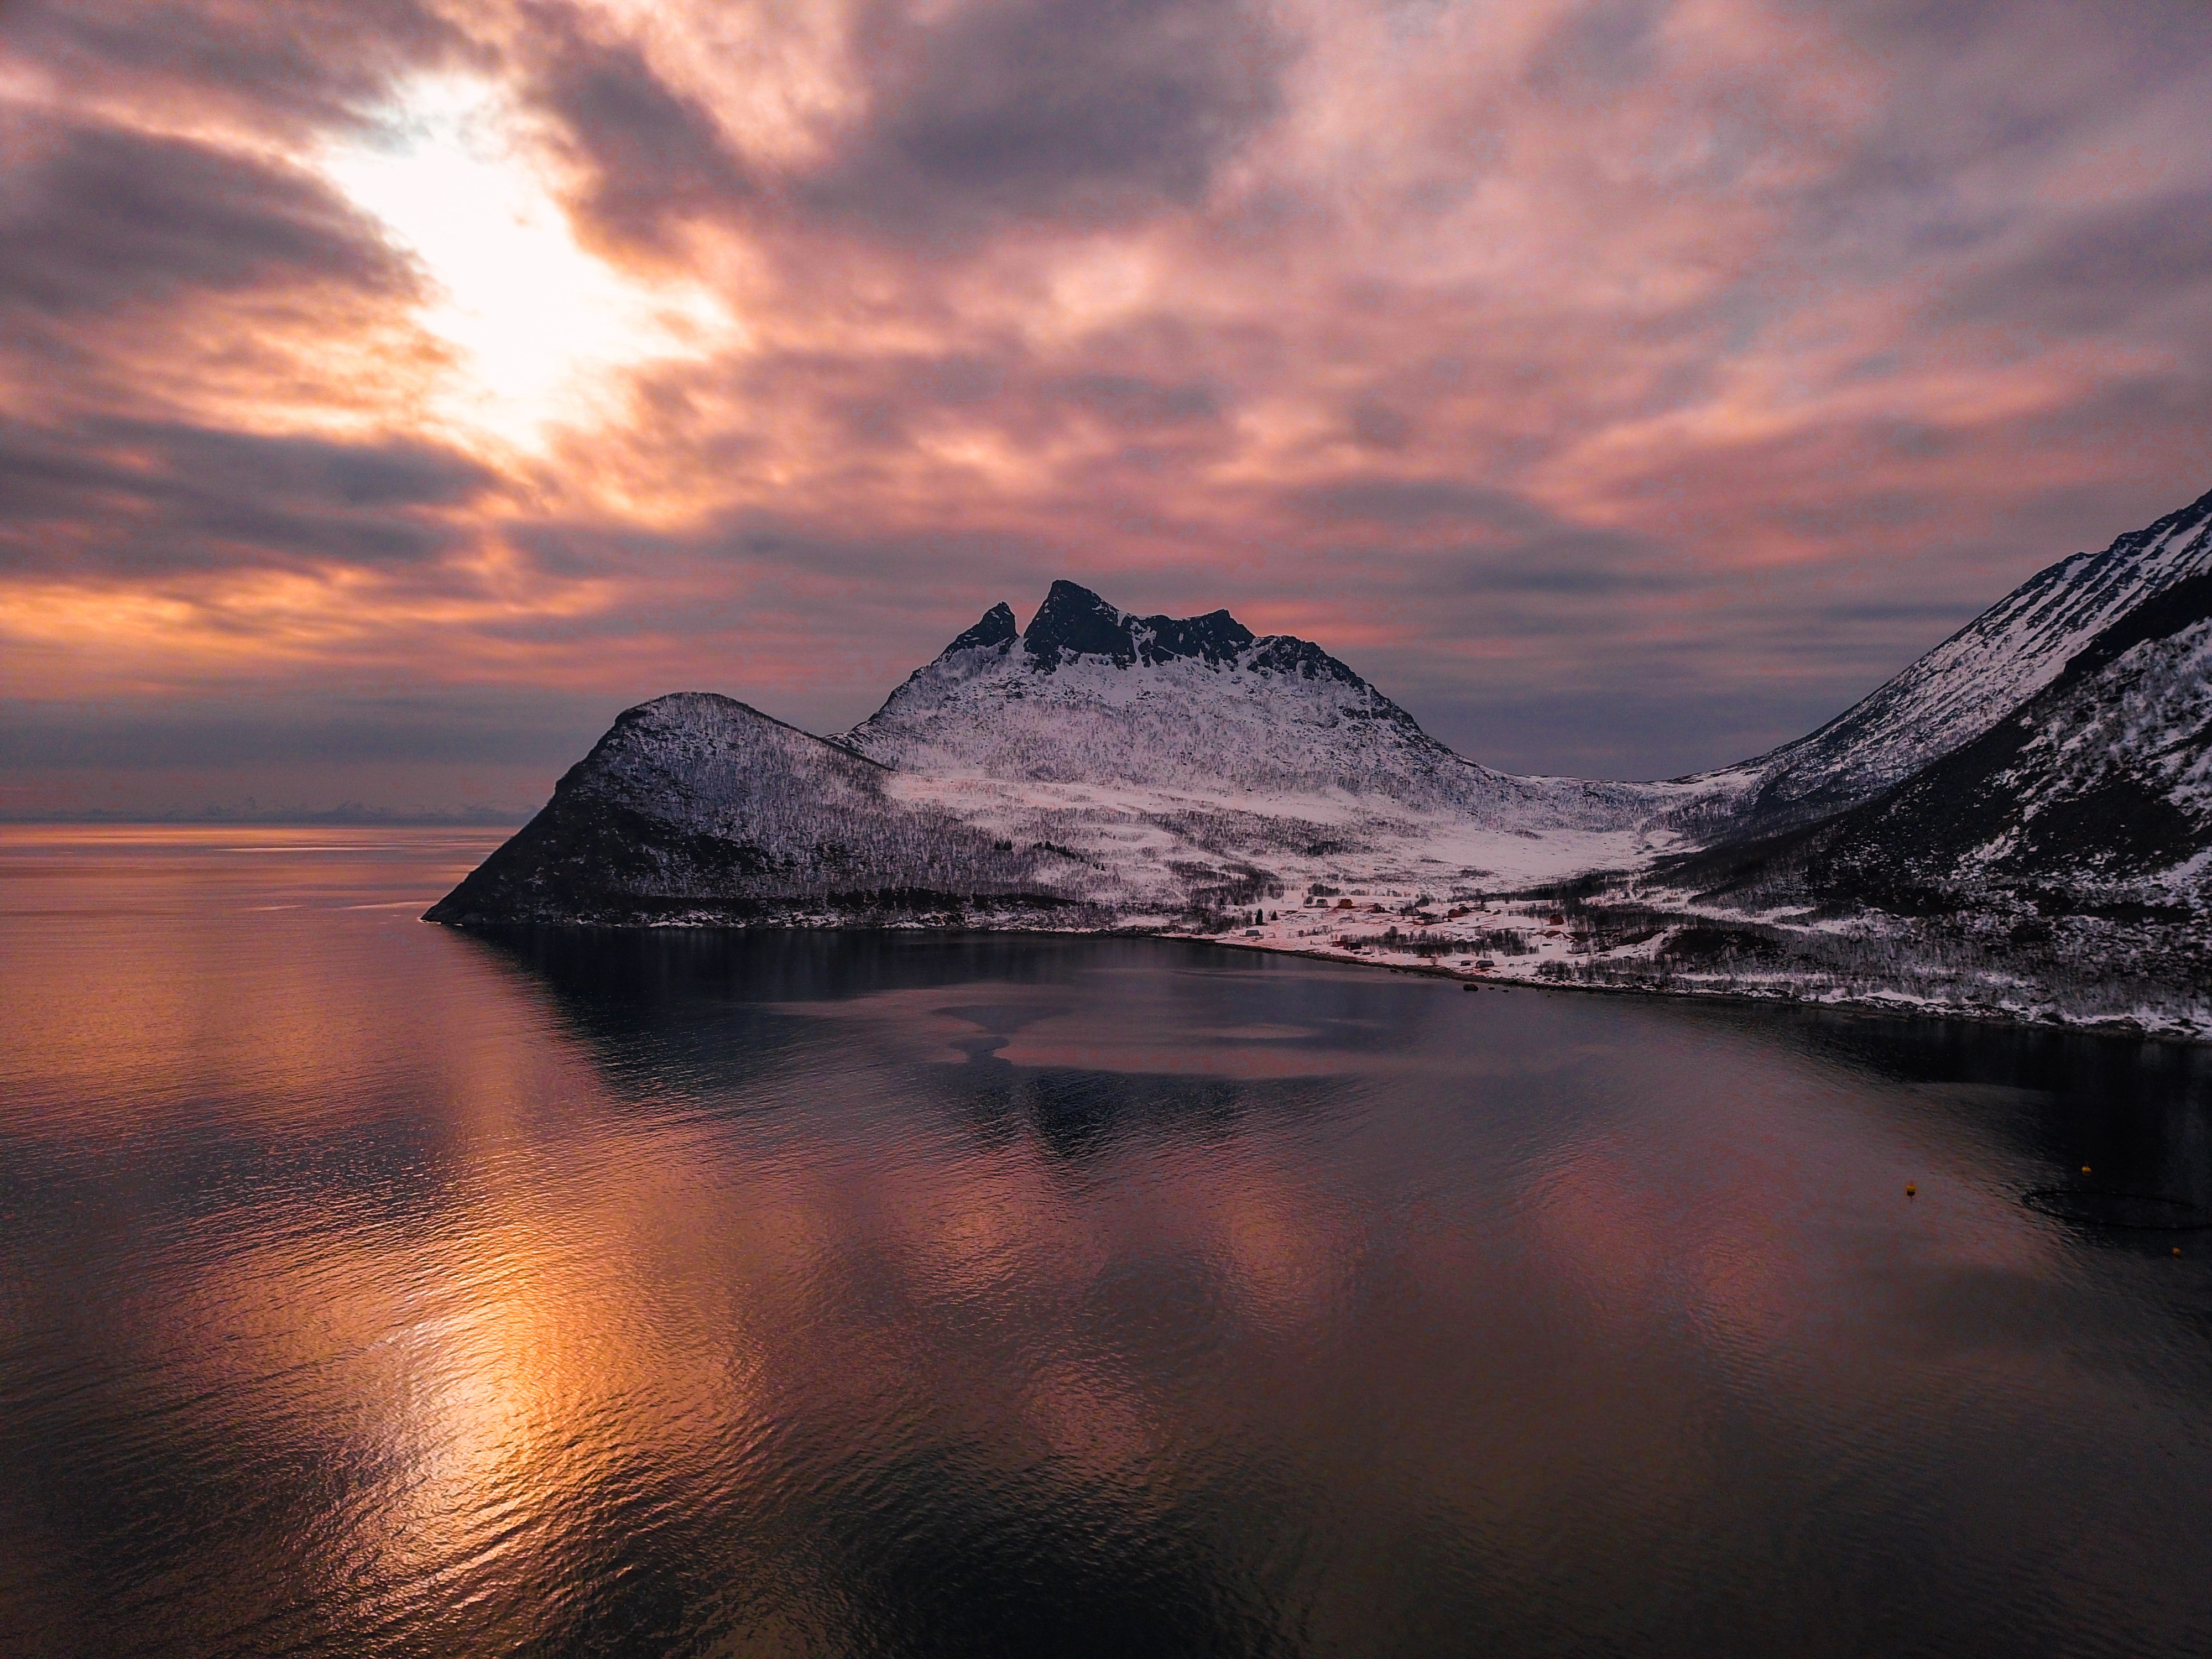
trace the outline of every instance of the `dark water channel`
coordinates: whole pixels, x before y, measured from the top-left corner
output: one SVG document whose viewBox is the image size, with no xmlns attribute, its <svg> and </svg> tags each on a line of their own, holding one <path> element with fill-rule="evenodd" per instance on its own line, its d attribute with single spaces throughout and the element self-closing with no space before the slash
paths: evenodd
<svg viewBox="0 0 2212 1659">
<path fill-rule="evenodd" d="M 1456 1656 L 2212 1654 L 2212 1053 L 2186 1047 L 1565 994 L 1482 992 L 1365 969 L 1133 940 L 793 936 L 461 937 L 412 919 L 489 842 L 434 832 L 0 831 L 0 1651 L 10 1655 Z"/>
</svg>

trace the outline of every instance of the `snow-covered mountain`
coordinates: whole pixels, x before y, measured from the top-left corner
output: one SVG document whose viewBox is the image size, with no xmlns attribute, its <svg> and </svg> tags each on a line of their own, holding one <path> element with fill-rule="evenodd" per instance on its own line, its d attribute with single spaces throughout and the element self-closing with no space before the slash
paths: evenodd
<svg viewBox="0 0 2212 1659">
<path fill-rule="evenodd" d="M 1756 893 L 1766 902 L 1794 894 L 1830 908 L 1869 906 L 1906 915 L 2002 906 L 2063 910 L 2168 911 L 2182 921 L 2212 905 L 2212 573 L 2190 577 L 2140 602 L 2090 638 L 2051 681 L 1975 738 L 1936 758 L 1892 789 L 1814 825 L 1760 842 L 1732 842 L 1684 861 L 1675 879 L 1711 880 L 1711 894 Z"/>
<path fill-rule="evenodd" d="M 564 775 L 547 806 L 428 914 L 428 919 L 467 926 L 526 922 L 732 922 L 880 911 L 952 915 L 985 896 L 1024 915 L 1056 900 L 1035 849 L 1019 852 L 938 809 L 892 798 L 886 769 L 721 696 L 680 692 L 625 711 L 586 758 Z"/>
<path fill-rule="evenodd" d="M 1358 804 L 1373 812 L 1449 813 L 1494 830 L 1631 832 L 1710 841 L 1808 823 L 1871 798 L 1984 732 L 2057 676 L 2094 636 L 2146 599 L 2212 567 L 2212 493 L 2094 553 L 2079 553 L 2047 567 L 1855 705 L 1809 735 L 1735 766 L 1658 784 L 1512 776 L 1462 757 L 1424 732 L 1413 716 L 1319 645 L 1288 635 L 1255 636 L 1224 610 L 1193 618 L 1132 615 L 1072 582 L 1056 581 L 1025 630 L 1002 603 L 894 691 L 877 714 L 835 740 L 911 775 L 1067 785 L 1126 785 L 1312 817 L 1319 803 Z"/>
<path fill-rule="evenodd" d="M 1729 786 L 1517 777 L 1468 761 L 1425 733 L 1412 715 L 1319 645 L 1288 635 L 1257 636 L 1224 610 L 1190 619 L 1127 613 L 1073 582 L 1055 581 L 1024 630 L 1001 603 L 896 689 L 877 714 L 835 740 L 894 769 L 893 794 L 945 811 L 1018 846 L 1051 846 L 1084 862 L 1083 896 L 1139 919 L 1167 917 L 1310 885 L 1404 879 L 1444 890 L 1528 884 L 1638 862 L 1682 841 L 1672 815 L 1723 794 Z"/>
<path fill-rule="evenodd" d="M 2101 553 L 2077 553 L 2043 569 L 1863 700 L 1814 732 L 1757 758 L 1684 781 L 1715 787 L 1725 801 L 1741 798 L 1735 830 L 1778 829 L 1817 818 L 1876 795 L 1931 761 L 1989 731 L 2027 698 L 2057 678 L 2070 659 L 2102 630 L 2162 590 L 2212 569 L 2212 492 L 2189 505 L 2115 541 Z"/>
<path fill-rule="evenodd" d="M 464 925 L 536 921 L 1212 927 L 1240 915 L 1262 942 L 1306 949 L 1325 898 L 1346 891 L 1419 920 L 1424 949 L 1486 948 L 1482 896 L 1531 890 L 1613 915 L 1577 941 L 1553 927 L 1519 960 L 1528 972 L 1682 988 L 1747 989 L 1732 944 L 1680 944 L 1682 917 L 1745 945 L 1779 994 L 1899 995 L 1935 1006 L 2045 1010 L 2111 1002 L 2106 1016 L 2212 1030 L 2212 494 L 2106 548 L 2054 563 L 1820 731 L 1735 768 L 1654 784 L 1512 776 L 1458 757 L 1353 670 L 1310 641 L 1255 635 L 1224 610 L 1191 619 L 1127 614 L 1074 583 L 1055 582 L 1026 629 L 1000 604 L 893 692 L 876 714 L 835 739 L 814 738 L 722 696 L 678 694 L 625 713 L 538 817 L 430 914 Z"/>
<path fill-rule="evenodd" d="M 2141 599 L 2087 638 L 2045 684 L 1980 733 L 1875 797 L 1813 823 L 1662 860 L 1632 889 L 1600 900 L 1607 914 L 1690 920 L 1701 960 L 1687 964 L 1664 945 L 1644 961 L 1588 962 L 1580 973 L 1611 982 L 1848 1000 L 2212 1035 L 2212 573 L 2185 577 Z"/>
<path fill-rule="evenodd" d="M 1356 804 L 1380 812 L 1449 811 L 1489 828 L 1621 830 L 1650 819 L 1684 793 L 1676 787 L 1512 776 L 1466 760 L 1425 732 L 1411 714 L 1317 644 L 1287 635 L 1256 636 L 1224 609 L 1194 619 L 1125 613 L 1078 584 L 1056 580 L 1024 631 L 1003 602 L 896 690 L 877 714 L 835 740 L 905 774 L 1050 784 L 1137 786 L 1250 810 L 1310 813 Z"/>
</svg>

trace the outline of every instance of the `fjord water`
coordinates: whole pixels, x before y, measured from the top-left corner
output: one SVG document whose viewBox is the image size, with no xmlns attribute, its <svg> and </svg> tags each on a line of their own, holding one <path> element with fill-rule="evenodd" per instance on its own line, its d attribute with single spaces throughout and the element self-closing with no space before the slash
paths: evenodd
<svg viewBox="0 0 2212 1659">
<path fill-rule="evenodd" d="M 2212 1219 L 2212 1066 L 2200 1048 L 1772 1010 L 1495 990 L 1188 945 L 1113 939 L 630 933 L 471 938 L 415 920 L 497 837 L 440 831 L 12 830 L 0 832 L 0 1641 L 12 1654 L 1446 1655 L 2192 1655 L 2212 1652 L 2212 1234 L 2098 1229 L 2023 1204 L 2045 1188 L 2156 1196 L 2155 1215 Z"/>
</svg>

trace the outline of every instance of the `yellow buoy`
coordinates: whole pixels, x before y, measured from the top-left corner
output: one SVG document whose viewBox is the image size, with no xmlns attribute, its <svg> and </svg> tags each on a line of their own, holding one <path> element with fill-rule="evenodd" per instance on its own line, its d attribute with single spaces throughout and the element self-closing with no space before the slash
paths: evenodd
<svg viewBox="0 0 2212 1659">
<path fill-rule="evenodd" d="M 2085 1164 L 2081 1167 L 2081 1172 L 2086 1175 L 2091 1173 L 2091 1166 Z"/>
<path fill-rule="evenodd" d="M 2172 1248 L 2172 1255 L 2179 1257 L 2183 1254 L 2180 1247 L 2177 1246 Z"/>
<path fill-rule="evenodd" d="M 1909 1198 L 1917 1195 L 1917 1187 L 1915 1183 L 1908 1182 L 1905 1188 L 1905 1194 Z"/>
</svg>

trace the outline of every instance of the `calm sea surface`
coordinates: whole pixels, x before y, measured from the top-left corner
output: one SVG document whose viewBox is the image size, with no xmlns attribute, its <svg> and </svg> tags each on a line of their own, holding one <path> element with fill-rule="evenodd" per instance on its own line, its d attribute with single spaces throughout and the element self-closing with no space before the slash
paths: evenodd
<svg viewBox="0 0 2212 1659">
<path fill-rule="evenodd" d="M 1495 989 L 1163 942 L 850 935 L 468 938 L 414 920 L 497 838 L 440 831 L 0 830 L 0 1652 L 13 1655 L 1632 1656 L 2212 1655 L 2212 1233 L 2172 1228 L 2212 1218 L 2212 1053 L 2179 1046 Z"/>
</svg>

